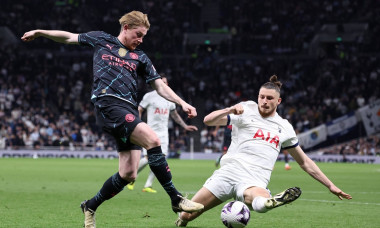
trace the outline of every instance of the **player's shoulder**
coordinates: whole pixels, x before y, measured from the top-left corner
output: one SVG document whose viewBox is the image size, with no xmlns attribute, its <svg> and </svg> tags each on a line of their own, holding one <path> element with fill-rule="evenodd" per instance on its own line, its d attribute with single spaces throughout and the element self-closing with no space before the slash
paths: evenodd
<svg viewBox="0 0 380 228">
<path fill-rule="evenodd" d="M 257 104 L 256 102 L 251 100 L 246 100 L 248 101 L 244 101 L 240 102 L 240 104 L 245 105 L 256 105 L 254 104 L 258 105 Z"/>
<path fill-rule="evenodd" d="M 244 101 L 239 103 L 243 106 L 245 112 L 257 111 L 258 105 L 257 107 L 257 103 L 251 100 L 247 100 L 249 101 Z"/>
<path fill-rule="evenodd" d="M 152 97 L 156 95 L 157 95 L 157 94 L 156 90 L 152 90 L 152 91 L 146 93 L 143 97 L 143 99 L 151 98 Z"/>
<path fill-rule="evenodd" d="M 276 121 L 282 125 L 284 127 L 288 129 L 293 129 L 293 127 L 289 121 L 285 118 L 281 117 L 277 112 L 275 116 Z"/>
<path fill-rule="evenodd" d="M 136 54 L 139 58 L 140 60 L 149 59 L 149 58 L 143 50 L 137 48 L 132 51 L 129 52 Z"/>
<path fill-rule="evenodd" d="M 79 43 L 87 44 L 87 43 L 93 46 L 95 44 L 103 43 L 104 42 L 117 43 L 116 38 L 117 40 L 117 38 L 103 31 L 92 31 L 88 32 L 79 34 Z"/>
<path fill-rule="evenodd" d="M 89 32 L 78 34 L 81 36 L 99 37 L 97 38 L 101 37 L 106 38 L 115 37 L 103 31 L 90 31 Z"/>
</svg>

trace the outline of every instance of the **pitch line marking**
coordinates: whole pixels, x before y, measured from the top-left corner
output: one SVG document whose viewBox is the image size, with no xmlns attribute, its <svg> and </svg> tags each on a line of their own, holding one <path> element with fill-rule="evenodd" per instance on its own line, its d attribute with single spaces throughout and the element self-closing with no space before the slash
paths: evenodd
<svg viewBox="0 0 380 228">
<path fill-rule="evenodd" d="M 348 193 L 353 194 L 380 194 L 380 192 L 351 192 L 351 191 Z M 304 191 L 302 192 L 309 193 L 314 193 L 321 194 L 330 193 L 328 190 L 326 191 Z"/>
<path fill-rule="evenodd" d="M 343 201 L 335 201 L 323 200 L 305 199 L 298 199 L 298 200 L 314 202 L 329 203 L 344 203 L 362 205 L 371 205 L 380 206 L 380 203 L 371 203 L 363 202 L 349 201 L 351 202 Z M 352 195 L 352 193 L 363 194 L 379 194 L 380 192 L 350 192 Z M 308 191 L 306 192 L 313 193 L 325 193 L 326 195 L 326 191 Z M 186 193 L 193 195 L 197 192 L 195 191 L 186 191 Z M 328 191 L 327 193 L 329 193 Z"/>
<path fill-rule="evenodd" d="M 374 203 L 360 202 L 356 202 L 338 201 L 322 200 L 305 199 L 300 199 L 298 200 L 305 201 L 315 202 L 328 203 L 343 203 L 362 205 L 373 205 L 380 206 L 380 203 Z"/>
<path fill-rule="evenodd" d="M 327 190 L 325 191 L 303 191 L 303 193 L 307 193 L 320 194 L 327 194 L 331 193 Z M 353 194 L 380 194 L 380 192 L 350 192 L 352 191 L 348 192 L 352 195 Z M 190 194 L 194 194 L 198 191 L 186 191 L 184 192 Z M 273 192 L 272 190 L 271 192 Z"/>
</svg>

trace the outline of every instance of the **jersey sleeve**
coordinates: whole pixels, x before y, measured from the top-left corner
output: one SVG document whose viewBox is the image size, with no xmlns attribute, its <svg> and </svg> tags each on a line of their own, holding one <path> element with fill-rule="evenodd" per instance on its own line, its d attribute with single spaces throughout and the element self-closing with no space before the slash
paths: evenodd
<svg viewBox="0 0 380 228">
<path fill-rule="evenodd" d="M 286 149 L 293 148 L 297 146 L 298 146 L 298 139 L 294 130 L 294 129 L 288 121 L 287 123 L 286 129 L 287 135 L 288 135 L 287 140 L 284 141 L 281 146 L 281 149 Z"/>
<path fill-rule="evenodd" d="M 239 125 L 241 121 L 241 115 L 230 114 L 227 116 L 228 120 L 226 126 L 231 125 L 235 125 L 239 126 Z"/>
<path fill-rule="evenodd" d="M 245 110 L 242 114 L 238 115 L 232 114 L 227 115 L 228 120 L 227 122 L 227 126 L 232 124 L 235 125 L 239 126 L 242 122 L 242 118 L 244 118 L 244 117 L 248 111 L 248 104 L 251 104 L 251 102 L 240 102 L 240 103 L 243 107 L 244 111 Z"/>
<path fill-rule="evenodd" d="M 149 105 L 149 93 L 146 93 L 143 97 L 143 98 L 139 104 L 139 106 L 140 106 L 145 109 L 147 109 L 147 108 Z"/>
<path fill-rule="evenodd" d="M 92 32 L 83 33 L 79 34 L 78 41 L 80 45 L 88 46 L 90 47 L 94 47 L 101 39 L 101 37 L 106 35 L 104 32 L 100 31 L 90 31 Z"/>
<path fill-rule="evenodd" d="M 143 65 L 140 72 L 144 79 L 147 84 L 161 77 L 157 72 L 151 61 L 147 56 L 148 55 L 144 54 L 141 59 L 143 63 Z"/>
<path fill-rule="evenodd" d="M 170 111 L 174 111 L 176 108 L 176 104 L 172 102 L 170 102 L 170 106 L 169 109 Z"/>
</svg>

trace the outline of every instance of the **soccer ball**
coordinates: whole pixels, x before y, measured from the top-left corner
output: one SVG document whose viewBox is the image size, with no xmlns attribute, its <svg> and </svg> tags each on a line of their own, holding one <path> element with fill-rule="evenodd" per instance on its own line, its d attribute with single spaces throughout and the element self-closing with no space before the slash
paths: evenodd
<svg viewBox="0 0 380 228">
<path fill-rule="evenodd" d="M 224 205 L 224 206 L 221 212 L 221 219 L 224 225 L 229 228 L 240 228 L 245 227 L 248 223 L 250 219 L 250 211 L 248 207 L 243 203 L 239 201 L 231 201 Z"/>
</svg>

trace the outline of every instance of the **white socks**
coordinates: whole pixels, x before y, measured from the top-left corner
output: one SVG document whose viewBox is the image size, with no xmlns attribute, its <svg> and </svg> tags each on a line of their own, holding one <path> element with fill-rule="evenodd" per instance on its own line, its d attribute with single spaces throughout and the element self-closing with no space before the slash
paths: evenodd
<svg viewBox="0 0 380 228">
<path fill-rule="evenodd" d="M 148 161 L 146 157 L 145 156 L 141 158 L 139 162 L 138 173 L 148 165 Z"/>
<path fill-rule="evenodd" d="M 150 171 L 149 175 L 145 184 L 144 188 L 151 187 L 152 187 L 153 182 L 155 177 L 154 173 L 151 171 Z"/>
<path fill-rule="evenodd" d="M 153 172 L 151 170 L 149 174 L 149 175 L 145 184 L 144 188 L 149 187 L 151 187 L 153 183 L 155 176 Z M 144 169 L 148 164 L 148 161 L 146 157 L 145 156 L 141 158 L 139 162 L 138 173 Z"/>
<path fill-rule="evenodd" d="M 252 206 L 253 210 L 259 213 L 264 213 L 268 211 L 269 209 L 265 207 L 265 202 L 266 202 L 268 198 L 262 197 L 263 196 L 258 196 L 256 197 L 255 197 L 252 203 Z"/>
</svg>

